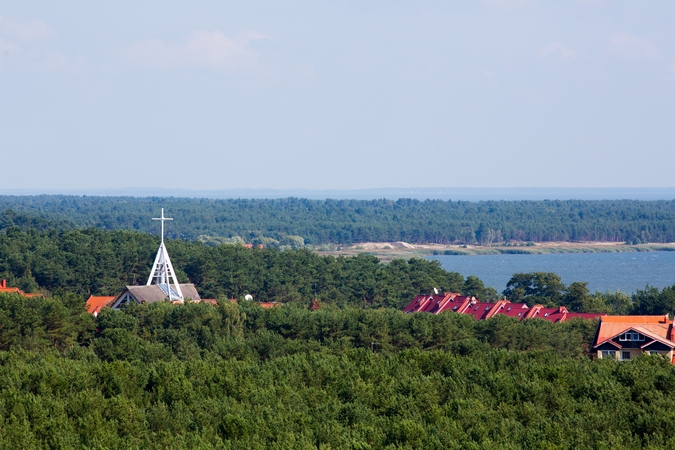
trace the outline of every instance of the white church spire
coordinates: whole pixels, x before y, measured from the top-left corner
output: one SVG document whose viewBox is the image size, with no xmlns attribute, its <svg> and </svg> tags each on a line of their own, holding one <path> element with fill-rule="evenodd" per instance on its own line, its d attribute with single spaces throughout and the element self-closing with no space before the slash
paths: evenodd
<svg viewBox="0 0 675 450">
<path fill-rule="evenodd" d="M 165 292 L 170 300 L 176 300 L 183 301 L 184 299 L 180 286 L 176 278 L 174 270 L 164 243 L 164 222 L 168 220 L 173 220 L 173 218 L 168 218 L 164 217 L 164 209 L 162 208 L 161 213 L 161 217 L 151 219 L 161 221 L 161 242 L 149 277 L 146 285 L 159 285 Z"/>
</svg>

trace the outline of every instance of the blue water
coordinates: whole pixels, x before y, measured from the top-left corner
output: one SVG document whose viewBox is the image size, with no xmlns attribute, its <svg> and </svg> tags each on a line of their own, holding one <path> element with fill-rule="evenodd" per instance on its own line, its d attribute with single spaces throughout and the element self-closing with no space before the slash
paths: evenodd
<svg viewBox="0 0 675 450">
<path fill-rule="evenodd" d="M 427 259 L 440 261 L 443 268 L 449 271 L 459 272 L 464 276 L 474 275 L 483 280 L 486 286 L 492 286 L 499 292 L 504 290 L 508 281 L 514 273 L 553 272 L 561 276 L 563 283 L 568 284 L 577 281 L 588 282 L 589 291 L 620 291 L 631 293 L 648 285 L 661 288 L 675 284 L 675 252 L 656 252 L 586 253 L 570 253 L 531 255 L 508 254 L 500 255 L 475 255 L 470 256 L 456 255 L 431 256 Z"/>
</svg>

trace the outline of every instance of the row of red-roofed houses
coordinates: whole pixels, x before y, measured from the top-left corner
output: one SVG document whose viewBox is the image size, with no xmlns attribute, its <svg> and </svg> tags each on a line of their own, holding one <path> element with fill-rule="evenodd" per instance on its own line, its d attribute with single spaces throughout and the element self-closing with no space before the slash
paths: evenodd
<svg viewBox="0 0 675 450">
<path fill-rule="evenodd" d="M 563 306 L 555 308 L 547 308 L 542 305 L 535 305 L 531 307 L 524 303 L 512 303 L 507 300 L 500 300 L 496 302 L 481 302 L 476 297 L 459 295 L 459 293 L 446 293 L 435 295 L 418 295 L 403 311 L 407 313 L 418 312 L 426 312 L 437 314 L 447 311 L 474 316 L 478 320 L 485 320 L 498 315 L 504 315 L 520 319 L 539 318 L 553 322 L 560 322 L 574 318 L 597 319 L 606 314 L 586 313 L 576 313 L 570 312 Z"/>
<path fill-rule="evenodd" d="M 541 305 L 535 305 L 531 307 L 524 303 L 513 303 L 505 299 L 494 302 L 482 302 L 474 296 L 464 296 L 457 293 L 446 293 L 442 294 L 419 295 L 403 309 L 405 313 L 422 312 L 436 314 L 451 312 L 473 316 L 476 320 L 486 320 L 498 315 L 505 315 L 520 320 L 537 318 L 556 323 L 577 318 L 599 320 L 592 349 L 594 357 L 607 359 L 628 360 L 642 354 L 661 355 L 675 364 L 675 331 L 672 320 L 667 315 L 655 316 L 609 316 L 603 313 L 578 313 L 570 312 L 563 306 L 548 308 Z"/>
</svg>

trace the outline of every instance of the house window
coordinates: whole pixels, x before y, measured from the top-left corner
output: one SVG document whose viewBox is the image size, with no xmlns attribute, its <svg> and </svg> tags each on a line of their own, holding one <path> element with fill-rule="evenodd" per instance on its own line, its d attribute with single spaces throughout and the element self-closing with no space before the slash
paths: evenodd
<svg viewBox="0 0 675 450">
<path fill-rule="evenodd" d="M 645 337 L 639 333 L 635 332 L 627 332 L 620 335 L 619 338 L 620 341 L 644 341 Z"/>
<path fill-rule="evenodd" d="M 545 313 L 545 317 L 546 317 L 550 314 L 548 313 L 549 312 Z"/>
<path fill-rule="evenodd" d="M 489 311 L 490 309 L 490 308 L 488 305 L 485 309 L 485 311 Z"/>
<path fill-rule="evenodd" d="M 458 308 L 458 306 L 454 306 L 453 309 L 453 311 L 456 311 Z"/>
<path fill-rule="evenodd" d="M 621 354 L 621 359 L 624 360 L 629 360 L 631 359 L 631 355 L 629 351 L 622 351 Z"/>
<path fill-rule="evenodd" d="M 660 353 L 657 351 L 652 350 L 648 352 L 650 356 L 651 355 L 657 355 Z"/>
<path fill-rule="evenodd" d="M 511 307 L 509 307 L 508 306 L 507 311 L 510 311 L 511 309 Z"/>
<path fill-rule="evenodd" d="M 616 357 L 616 351 L 612 350 L 602 350 L 601 353 L 601 359 L 615 359 Z"/>
<path fill-rule="evenodd" d="M 519 312 L 518 315 L 519 318 L 522 314 L 522 312 Z"/>
</svg>

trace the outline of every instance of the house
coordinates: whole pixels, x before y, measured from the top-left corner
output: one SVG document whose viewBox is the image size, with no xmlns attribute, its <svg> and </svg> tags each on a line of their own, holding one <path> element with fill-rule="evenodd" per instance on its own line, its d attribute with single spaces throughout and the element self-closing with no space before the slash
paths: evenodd
<svg viewBox="0 0 675 450">
<path fill-rule="evenodd" d="M 93 296 L 92 294 L 86 302 L 86 310 L 92 315 L 97 316 L 100 311 L 103 307 L 110 307 L 115 299 L 115 296 Z"/>
<path fill-rule="evenodd" d="M 674 352 L 675 346 L 675 335 L 672 322 L 666 314 L 659 316 L 606 316 L 601 318 L 597 329 L 592 349 L 596 357 L 602 359 L 610 358 L 620 360 L 627 360 L 643 354 L 662 355 L 675 364 Z"/>
<path fill-rule="evenodd" d="M 471 315 L 477 320 L 485 320 L 498 315 L 505 315 L 520 320 L 534 318 L 539 318 L 555 323 L 576 318 L 595 319 L 605 315 L 594 313 L 571 313 L 563 306 L 552 308 L 547 308 L 542 305 L 535 305 L 531 307 L 524 303 L 512 303 L 506 299 L 493 302 L 483 302 L 472 296 L 463 296 L 458 293 L 445 293 L 430 295 L 419 295 L 408 305 L 404 309 L 405 313 L 420 312 L 426 312 L 434 314 L 439 314 L 446 311 L 454 312 L 460 314 Z"/>
<path fill-rule="evenodd" d="M 477 301 L 475 297 L 462 296 L 458 293 L 446 293 L 442 294 L 428 295 L 418 295 L 403 311 L 407 313 L 416 312 L 428 312 L 433 314 L 437 314 L 449 310 L 461 313 L 465 311 L 472 301 Z"/>
<path fill-rule="evenodd" d="M 0 281 L 0 293 L 15 293 L 25 297 L 30 297 L 43 296 L 40 294 L 30 293 L 26 293 L 17 287 L 9 287 L 7 286 L 7 282 L 5 279 L 1 280 Z"/>
</svg>

